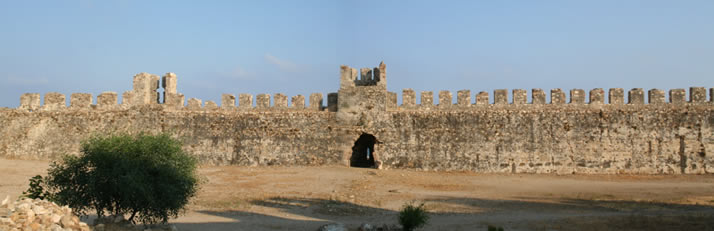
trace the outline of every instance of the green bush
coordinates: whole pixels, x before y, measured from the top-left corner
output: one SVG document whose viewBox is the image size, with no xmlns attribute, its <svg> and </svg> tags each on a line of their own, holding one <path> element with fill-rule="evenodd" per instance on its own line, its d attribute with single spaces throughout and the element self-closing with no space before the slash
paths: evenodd
<svg viewBox="0 0 714 231">
<path fill-rule="evenodd" d="M 112 215 L 129 215 L 128 220 L 132 222 L 139 221 L 145 224 L 156 223 L 166 223 L 169 217 L 177 217 L 189 200 L 197 192 L 196 159 L 182 151 L 180 142 L 165 134 L 155 136 L 143 134 L 135 135 L 119 135 L 103 137 L 94 137 L 82 143 L 80 156 L 65 156 L 61 162 L 52 164 L 48 172 L 46 183 L 53 200 L 59 204 L 71 207 L 78 215 L 84 215 L 94 209 L 99 217 L 103 217 L 106 212 Z"/>
<path fill-rule="evenodd" d="M 429 217 L 423 203 L 415 207 L 412 202 L 408 204 L 406 204 L 399 214 L 399 222 L 402 226 L 404 231 L 411 231 L 416 229 L 422 227 L 428 223 Z"/>
<path fill-rule="evenodd" d="M 30 182 L 28 190 L 23 192 L 23 197 L 34 199 L 50 199 L 50 194 L 45 190 L 44 186 L 46 185 L 42 176 L 40 175 L 36 175 L 30 179 Z"/>
<path fill-rule="evenodd" d="M 504 231 L 504 229 L 505 228 L 499 227 L 488 225 L 487 230 L 490 231 Z"/>
</svg>

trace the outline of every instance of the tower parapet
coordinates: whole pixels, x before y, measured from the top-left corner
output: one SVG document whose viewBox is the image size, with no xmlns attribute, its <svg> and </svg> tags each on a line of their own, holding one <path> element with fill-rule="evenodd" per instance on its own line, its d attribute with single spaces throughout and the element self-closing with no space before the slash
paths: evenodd
<svg viewBox="0 0 714 231">
<path fill-rule="evenodd" d="M 165 74 L 162 78 L 162 85 L 164 89 L 164 100 L 163 104 L 168 108 L 173 109 L 181 109 L 184 105 L 185 96 L 177 91 L 177 77 L 175 73 L 169 73 L 171 72 Z"/>
<path fill-rule="evenodd" d="M 378 67 L 372 69 L 366 68 L 362 68 L 358 80 L 357 70 L 348 66 L 344 65 L 340 67 L 340 88 L 337 93 L 336 102 L 330 102 L 336 105 L 337 118 L 340 123 L 357 125 L 361 121 L 370 120 L 374 117 L 387 110 L 386 69 L 384 62 L 381 62 Z"/>
<path fill-rule="evenodd" d="M 133 85 L 133 89 L 131 92 L 132 95 L 130 104 L 133 106 L 142 105 L 154 104 L 158 104 L 160 99 L 159 94 L 157 90 L 159 87 L 159 77 L 160 76 L 143 72 L 134 76 Z"/>
<path fill-rule="evenodd" d="M 21 110 L 30 111 L 35 111 L 41 108 L 41 97 L 39 93 L 26 93 L 22 95 L 21 96 L 20 105 L 19 109 Z"/>
</svg>

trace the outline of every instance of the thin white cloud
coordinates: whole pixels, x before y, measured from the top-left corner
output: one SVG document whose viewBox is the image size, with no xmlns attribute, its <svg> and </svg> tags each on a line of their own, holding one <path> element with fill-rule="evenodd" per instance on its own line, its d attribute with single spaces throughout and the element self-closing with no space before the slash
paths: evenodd
<svg viewBox="0 0 714 231">
<path fill-rule="evenodd" d="M 248 79 L 252 78 L 252 74 L 251 74 L 243 68 L 241 67 L 236 67 L 233 71 L 229 73 L 230 76 L 234 78 L 241 79 Z"/>
<path fill-rule="evenodd" d="M 297 72 L 299 69 L 298 65 L 292 62 L 282 59 L 276 57 L 270 54 L 265 54 L 264 57 L 266 61 L 275 65 L 282 71 L 289 72 Z"/>
<path fill-rule="evenodd" d="M 226 77 L 227 78 L 239 80 L 243 80 L 254 79 L 256 75 L 255 74 L 240 66 L 236 66 L 233 70 L 227 71 L 218 72 L 217 74 L 220 76 Z"/>
<path fill-rule="evenodd" d="M 4 82 L 10 85 L 24 86 L 43 85 L 47 85 L 50 83 L 49 79 L 45 78 L 23 78 L 15 76 L 9 76 L 4 79 Z"/>
</svg>

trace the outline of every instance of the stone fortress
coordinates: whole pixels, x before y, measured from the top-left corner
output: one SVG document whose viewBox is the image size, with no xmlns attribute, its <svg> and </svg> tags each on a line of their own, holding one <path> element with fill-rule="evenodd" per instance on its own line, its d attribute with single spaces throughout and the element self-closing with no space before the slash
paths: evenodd
<svg viewBox="0 0 714 231">
<path fill-rule="evenodd" d="M 404 168 L 427 170 L 459 170 L 500 173 L 618 174 L 622 173 L 653 174 L 701 174 L 714 172 L 714 88 L 695 87 L 669 90 L 669 101 L 665 100 L 665 91 L 657 89 L 647 91 L 637 88 L 629 90 L 625 101 L 625 91 L 620 88 L 609 89 L 607 103 L 604 89 L 591 89 L 588 96 L 582 89 L 571 89 L 568 103 L 562 89 L 550 90 L 550 102 L 546 102 L 546 92 L 540 89 L 532 89 L 529 103 L 526 90 L 514 89 L 509 100 L 509 90 L 503 89 L 473 94 L 468 90 L 457 91 L 455 105 L 450 91 L 439 91 L 437 103 L 431 91 L 420 92 L 420 104 L 416 104 L 416 91 L 405 88 L 402 93 L 402 104 L 398 106 L 397 93 L 387 91 L 386 65 L 381 63 L 377 68 L 356 70 L 347 66 L 340 67 L 340 85 L 337 92 L 327 94 L 326 105 L 321 93 L 310 94 L 307 105 L 305 96 L 299 95 L 291 97 L 279 93 L 272 95 L 263 93 L 256 96 L 245 94 L 233 95 L 223 93 L 221 103 L 190 98 L 185 105 L 185 96 L 177 91 L 177 76 L 171 72 L 163 76 L 141 73 L 133 77 L 133 91 L 123 92 L 121 105 L 115 92 L 104 92 L 98 96 L 94 104 L 92 94 L 72 93 L 67 107 L 64 94 L 46 93 L 42 104 L 41 94 L 28 93 L 20 96 L 21 104 L 18 109 L 0 108 L 0 157 L 23 159 L 55 159 L 64 154 L 77 154 L 82 140 L 96 134 L 127 132 L 169 133 L 183 142 L 185 150 L 196 156 L 205 164 L 250 166 L 297 165 L 341 165 L 359 167 Z M 162 98 L 157 91 L 160 85 L 165 89 Z"/>
</svg>

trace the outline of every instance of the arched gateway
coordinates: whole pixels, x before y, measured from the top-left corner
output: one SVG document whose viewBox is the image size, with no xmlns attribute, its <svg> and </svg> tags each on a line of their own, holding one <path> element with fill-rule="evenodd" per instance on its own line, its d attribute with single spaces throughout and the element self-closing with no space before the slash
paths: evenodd
<svg viewBox="0 0 714 231">
<path fill-rule="evenodd" d="M 375 167 L 374 148 L 376 142 L 376 138 L 372 134 L 363 133 L 356 141 L 352 149 L 352 154 L 350 160 L 350 166 L 353 167 L 371 168 Z"/>
</svg>

